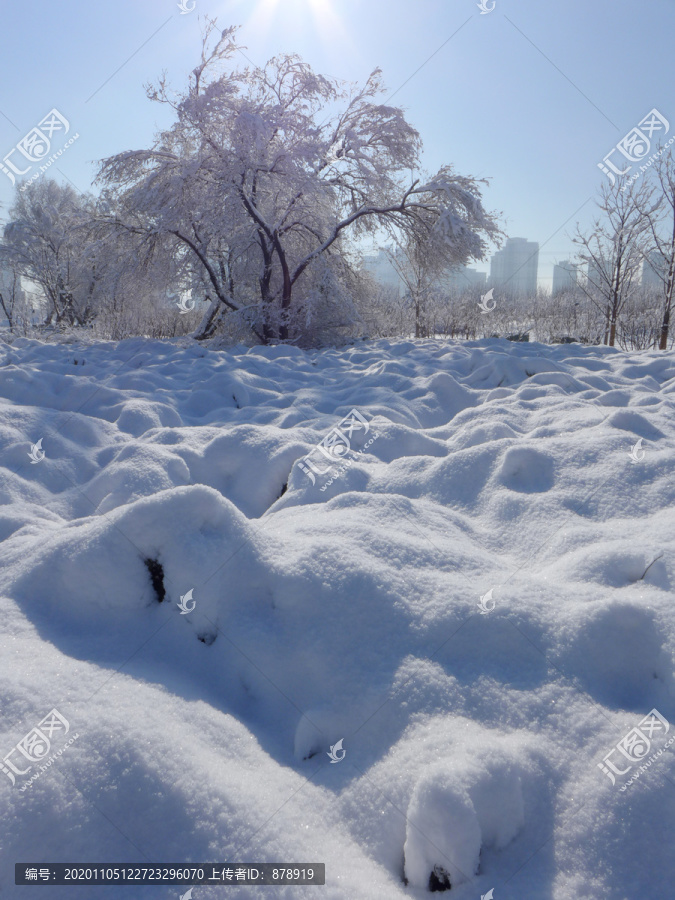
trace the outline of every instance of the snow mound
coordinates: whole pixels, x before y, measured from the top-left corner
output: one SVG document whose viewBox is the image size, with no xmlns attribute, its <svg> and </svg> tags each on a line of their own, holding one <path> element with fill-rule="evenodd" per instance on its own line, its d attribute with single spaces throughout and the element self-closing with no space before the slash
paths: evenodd
<svg viewBox="0 0 675 900">
<path fill-rule="evenodd" d="M 406 876 L 411 885 L 419 888 L 432 887 L 437 880 L 447 889 L 472 880 L 479 871 L 481 853 L 483 846 L 504 849 L 524 826 L 524 805 L 520 772 L 517 763 L 503 759 L 493 759 L 488 762 L 477 759 L 466 759 L 452 764 L 437 764 L 427 769 L 416 783 L 407 813 L 407 830 L 404 851 Z"/>
<path fill-rule="evenodd" d="M 502 483 L 511 490 L 524 493 L 543 492 L 551 489 L 554 484 L 554 468 L 552 458 L 548 455 L 532 448 L 522 447 L 511 447 L 505 452 L 501 467 L 500 474 Z"/>
<path fill-rule="evenodd" d="M 494 891 L 495 900 L 600 896 L 660 900 L 672 891 L 673 869 L 661 836 L 675 827 L 675 755 L 652 734 L 655 758 L 628 788 L 607 778 L 603 761 L 652 709 L 675 724 L 673 565 L 675 557 L 675 358 L 672 353 L 622 353 L 607 348 L 484 341 L 377 341 L 317 353 L 282 347 L 208 351 L 190 340 L 49 344 L 22 339 L 0 347 L 0 596 L 1 760 L 19 761 L 17 745 L 55 708 L 78 737 L 36 780 L 34 763 L 16 783 L 0 768 L 0 893 L 13 894 L 15 860 L 326 862 L 327 886 L 302 888 L 303 896 L 351 900 L 422 897 L 449 887 L 460 900 Z M 240 887 L 241 897 L 292 898 L 299 887 Z M 218 885 L 198 887 L 203 900 L 221 896 Z M 147 896 L 146 887 L 128 887 L 124 897 Z M 70 888 L 53 886 L 55 900 L 72 896 Z M 156 888 L 158 898 L 177 897 L 178 889 Z"/>
</svg>

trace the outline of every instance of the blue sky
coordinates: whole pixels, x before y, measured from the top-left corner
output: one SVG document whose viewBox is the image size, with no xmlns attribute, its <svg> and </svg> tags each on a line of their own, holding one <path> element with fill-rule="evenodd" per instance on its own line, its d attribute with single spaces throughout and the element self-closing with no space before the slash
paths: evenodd
<svg viewBox="0 0 675 900">
<path fill-rule="evenodd" d="M 540 283 L 549 285 L 553 262 L 568 257 L 571 247 L 567 233 L 593 219 L 593 199 L 604 177 L 596 165 L 653 107 L 661 111 L 675 134 L 675 66 L 671 44 L 675 28 L 675 0 L 653 0 L 649 3 L 521 0 L 485 0 L 494 10 L 481 16 L 476 0 L 186 0 L 195 10 L 182 16 L 175 0 L 118 0 L 114 3 L 40 2 L 4 4 L 0 69 L 0 159 L 54 107 L 62 112 L 79 138 L 61 157 L 54 177 L 68 179 L 81 190 L 89 190 L 98 158 L 149 145 L 156 129 L 169 123 L 166 111 L 146 99 L 143 86 L 165 70 L 177 88 L 197 62 L 200 43 L 199 13 L 215 16 L 220 25 L 241 24 L 240 40 L 256 65 L 279 52 L 297 51 L 321 73 L 362 81 L 376 65 L 382 68 L 389 91 L 424 138 L 424 163 L 430 171 L 451 162 L 458 172 L 491 179 L 484 198 L 488 208 L 503 212 L 506 233 L 540 242 Z M 14 192 L 8 178 L 0 173 L 0 217 L 5 217 Z"/>
</svg>

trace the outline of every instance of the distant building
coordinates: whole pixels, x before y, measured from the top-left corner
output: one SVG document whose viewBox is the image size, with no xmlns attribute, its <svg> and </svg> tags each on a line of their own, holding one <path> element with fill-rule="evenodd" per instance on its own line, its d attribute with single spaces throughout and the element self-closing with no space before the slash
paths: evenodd
<svg viewBox="0 0 675 900">
<path fill-rule="evenodd" d="M 643 261 L 641 283 L 642 288 L 661 287 L 663 282 L 662 280 L 667 270 L 667 261 L 659 251 L 655 250 L 648 254 L 648 258 Z"/>
<path fill-rule="evenodd" d="M 460 294 L 474 287 L 484 288 L 486 283 L 486 274 L 466 266 L 462 266 L 450 271 L 442 280 L 443 286 L 448 288 L 452 294 Z"/>
<path fill-rule="evenodd" d="M 363 258 L 363 267 L 378 283 L 395 288 L 400 296 L 407 291 L 406 285 L 393 262 L 391 256 L 400 261 L 400 265 L 405 269 L 407 261 L 404 253 L 400 250 L 387 250 L 381 249 L 376 254 L 368 255 Z M 474 286 L 485 287 L 486 275 L 466 266 L 458 266 L 438 278 L 438 285 L 454 294 L 459 294 Z"/>
<path fill-rule="evenodd" d="M 0 292 L 4 294 L 9 288 L 12 283 L 13 278 L 12 273 L 0 267 Z"/>
<path fill-rule="evenodd" d="M 535 242 L 530 242 L 523 238 L 508 238 L 504 247 L 492 256 L 491 261 L 489 283 L 491 287 L 499 287 L 504 292 L 515 296 L 536 295 L 537 286 L 539 245 Z"/>
<path fill-rule="evenodd" d="M 591 290 L 599 288 L 603 289 L 607 286 L 607 281 L 603 273 L 603 268 L 591 260 L 587 265 L 586 278 L 587 288 Z"/>
<path fill-rule="evenodd" d="M 552 294 L 554 295 L 572 289 L 577 285 L 578 277 L 578 269 L 576 265 L 567 260 L 554 265 L 553 272 Z"/>
<path fill-rule="evenodd" d="M 365 256 L 363 260 L 363 267 L 379 283 L 396 289 L 399 295 L 404 292 L 405 287 L 404 282 L 393 264 L 389 255 L 390 251 L 380 249 L 376 254 Z"/>
</svg>

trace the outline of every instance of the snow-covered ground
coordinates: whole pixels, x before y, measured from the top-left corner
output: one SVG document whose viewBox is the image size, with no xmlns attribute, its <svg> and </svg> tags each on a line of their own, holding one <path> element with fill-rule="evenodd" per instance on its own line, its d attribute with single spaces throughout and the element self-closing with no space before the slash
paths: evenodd
<svg viewBox="0 0 675 900">
<path fill-rule="evenodd" d="M 325 887 L 238 887 L 237 897 L 397 898 L 427 896 L 430 873 L 451 881 L 453 898 L 477 900 L 492 889 L 494 900 L 663 900 L 674 892 L 675 745 L 643 766 L 675 733 L 675 600 L 675 356 L 671 353 L 628 353 L 573 345 L 381 341 L 339 351 L 305 352 L 289 347 L 220 352 L 191 344 L 138 340 L 82 346 L 21 340 L 0 347 L 1 548 L 0 756 L 27 775 L 0 774 L 0 894 L 24 897 L 29 889 L 14 886 L 14 862 L 326 862 Z M 77 738 L 25 788 L 40 767 L 15 746 L 54 709 L 68 724 L 52 719 L 50 754 Z M 50 888 L 49 897 L 177 898 L 186 887 Z M 222 897 L 222 887 L 194 887 L 193 900 Z M 314 449 L 321 440 L 338 460 L 331 480 L 329 459 Z M 626 771 L 612 782 L 600 765 Z M 35 758 L 47 748 L 31 743 Z"/>
</svg>

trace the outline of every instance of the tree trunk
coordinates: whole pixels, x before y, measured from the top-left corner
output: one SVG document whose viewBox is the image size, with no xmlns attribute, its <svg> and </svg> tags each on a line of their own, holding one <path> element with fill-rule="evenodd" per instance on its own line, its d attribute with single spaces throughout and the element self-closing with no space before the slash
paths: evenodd
<svg viewBox="0 0 675 900">
<path fill-rule="evenodd" d="M 667 350 L 669 331 L 669 324 L 671 308 L 670 302 L 665 307 L 661 329 L 659 347 L 660 350 Z"/>
<path fill-rule="evenodd" d="M 675 291 L 675 218 L 674 216 L 673 231 L 673 236 L 670 249 L 670 262 L 666 286 L 664 312 L 662 322 L 659 346 L 659 350 L 666 350 L 668 345 L 670 315 L 672 306 L 673 294 Z"/>
<path fill-rule="evenodd" d="M 616 333 L 620 307 L 619 269 L 617 269 L 616 281 L 612 293 L 612 297 L 610 309 L 610 328 L 608 345 L 611 347 L 615 346 Z"/>
<path fill-rule="evenodd" d="M 281 262 L 283 275 L 282 306 L 281 304 L 283 318 L 279 330 L 279 340 L 287 340 L 289 335 L 287 320 L 288 310 L 290 309 L 292 296 L 292 284 L 290 274 L 285 256 L 285 254 L 279 253 L 279 257 Z"/>
<path fill-rule="evenodd" d="M 272 299 L 270 289 L 272 274 L 272 252 L 269 247 L 267 238 L 263 230 L 258 230 L 258 243 L 260 247 L 263 258 L 264 266 L 263 272 L 259 279 L 260 292 L 262 303 L 263 318 L 261 339 L 264 345 L 270 345 L 276 336 L 268 320 L 269 310 Z"/>
<path fill-rule="evenodd" d="M 9 331 L 13 333 L 13 325 L 12 316 L 5 303 L 2 293 L 0 293 L 0 304 L 7 318 L 8 322 Z"/>
<path fill-rule="evenodd" d="M 205 299 L 210 299 L 210 305 L 203 317 L 199 325 L 192 335 L 195 340 L 202 340 L 210 337 L 214 330 L 216 315 L 220 310 L 221 304 L 218 299 L 211 299 L 208 295 Z"/>
<path fill-rule="evenodd" d="M 262 336 L 265 345 L 268 345 L 272 343 L 277 335 L 276 334 L 270 324 L 266 320 L 263 325 L 263 332 Z"/>
</svg>

